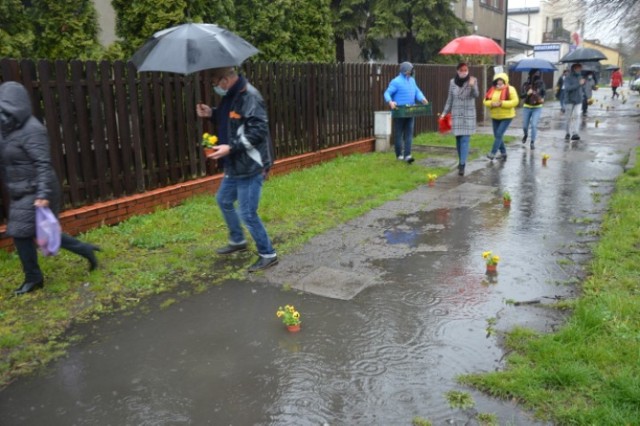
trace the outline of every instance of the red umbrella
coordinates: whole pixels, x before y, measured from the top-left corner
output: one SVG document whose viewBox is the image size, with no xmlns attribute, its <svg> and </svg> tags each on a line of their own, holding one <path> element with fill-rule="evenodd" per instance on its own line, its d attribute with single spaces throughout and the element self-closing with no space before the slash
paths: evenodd
<svg viewBox="0 0 640 426">
<path fill-rule="evenodd" d="M 503 49 L 493 40 L 486 37 L 475 35 L 469 35 L 456 38 L 448 43 L 439 53 L 444 54 L 473 55 L 504 55 L 505 53 Z"/>
</svg>

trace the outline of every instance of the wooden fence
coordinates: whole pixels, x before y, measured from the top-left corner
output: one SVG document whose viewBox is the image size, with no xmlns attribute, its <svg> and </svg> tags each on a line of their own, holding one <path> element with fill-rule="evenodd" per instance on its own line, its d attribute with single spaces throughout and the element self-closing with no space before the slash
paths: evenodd
<svg viewBox="0 0 640 426">
<path fill-rule="evenodd" d="M 64 209 L 75 208 L 171 185 L 218 171 L 214 163 L 207 165 L 198 146 L 202 131 L 216 132 L 195 116 L 195 104 L 200 101 L 208 103 L 217 102 L 210 86 L 208 71 L 189 76 L 152 72 L 138 73 L 130 62 L 38 61 L 1 59 L 0 64 L 0 82 L 17 81 L 25 85 L 32 101 L 34 114 L 45 123 L 51 141 L 52 159 L 62 184 L 64 196 Z M 315 151 L 373 136 L 373 111 L 386 109 L 382 96 L 390 80 L 397 75 L 398 66 L 389 64 L 246 63 L 243 72 L 264 96 L 269 111 L 270 123 L 277 159 Z M 416 80 L 433 105 L 434 113 L 440 111 L 446 99 L 448 82 L 455 72 L 451 65 L 417 65 Z M 416 122 L 416 132 L 431 131 L 437 128 L 436 116 L 419 118 Z M 471 72 L 482 81 L 487 81 L 487 68 L 473 66 Z M 0 224 L 5 222 L 7 201 L 5 193 L 0 208 Z M 478 100 L 478 117 L 482 120 L 484 111 Z"/>
</svg>

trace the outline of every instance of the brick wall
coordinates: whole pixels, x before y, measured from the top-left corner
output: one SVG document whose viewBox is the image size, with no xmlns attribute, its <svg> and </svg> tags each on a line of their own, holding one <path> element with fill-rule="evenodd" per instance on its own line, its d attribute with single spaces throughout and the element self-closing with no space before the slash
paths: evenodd
<svg viewBox="0 0 640 426">
<path fill-rule="evenodd" d="M 220 185 L 222 174 L 212 175 L 187 182 L 147 192 L 62 212 L 59 218 L 64 232 L 74 235 L 105 225 L 114 225 L 133 216 L 154 212 L 159 208 L 168 208 L 178 205 L 192 196 L 205 193 L 214 194 Z M 375 147 L 375 139 L 371 138 L 358 141 L 336 147 L 275 161 L 271 175 L 284 174 L 343 156 L 359 153 L 373 152 Z M 12 239 L 4 236 L 6 226 L 2 225 L 0 229 L 0 249 L 12 250 L 13 246 Z"/>
</svg>

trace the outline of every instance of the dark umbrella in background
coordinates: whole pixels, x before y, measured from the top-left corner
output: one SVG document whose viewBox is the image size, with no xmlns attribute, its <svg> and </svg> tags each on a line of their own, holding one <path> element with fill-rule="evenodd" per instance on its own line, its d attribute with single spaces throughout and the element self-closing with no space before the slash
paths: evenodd
<svg viewBox="0 0 640 426">
<path fill-rule="evenodd" d="M 560 62 L 564 63 L 575 62 L 573 63 L 592 62 L 597 62 L 601 60 L 606 60 L 607 58 L 602 52 L 596 49 L 590 48 L 577 48 L 577 49 L 569 53 L 560 59 Z"/>
<path fill-rule="evenodd" d="M 225 29 L 214 24 L 198 23 L 187 23 L 156 32 L 144 45 L 135 52 L 131 59 L 139 72 L 146 71 L 157 71 L 189 74 L 208 69 L 235 66 L 239 66 L 246 59 L 258 53 L 258 49 L 239 36 Z"/>
<path fill-rule="evenodd" d="M 524 72 L 529 71 L 533 69 L 537 69 L 543 72 L 552 72 L 557 69 L 552 63 L 546 60 L 537 58 L 527 58 L 525 59 L 519 60 L 511 70 L 516 71 Z"/>
</svg>

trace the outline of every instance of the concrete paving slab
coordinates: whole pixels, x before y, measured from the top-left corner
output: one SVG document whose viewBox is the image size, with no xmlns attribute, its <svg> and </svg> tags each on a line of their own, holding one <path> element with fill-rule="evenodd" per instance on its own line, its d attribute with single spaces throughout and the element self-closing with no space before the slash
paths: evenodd
<svg viewBox="0 0 640 426">
<path fill-rule="evenodd" d="M 342 269 L 338 269 L 321 266 L 316 269 L 291 286 L 294 289 L 317 295 L 334 299 L 349 300 L 354 297 L 364 289 L 375 284 L 375 277 L 365 274 L 350 271 Z"/>
</svg>

